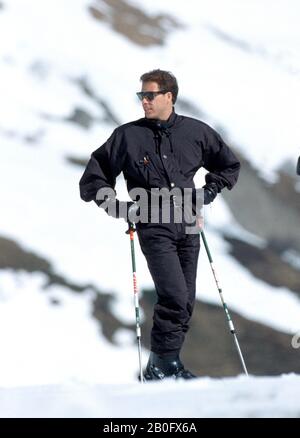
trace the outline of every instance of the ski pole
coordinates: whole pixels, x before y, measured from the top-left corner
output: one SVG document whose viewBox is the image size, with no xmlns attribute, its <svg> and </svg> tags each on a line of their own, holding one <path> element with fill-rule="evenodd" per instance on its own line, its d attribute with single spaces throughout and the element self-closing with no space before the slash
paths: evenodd
<svg viewBox="0 0 300 438">
<path fill-rule="evenodd" d="M 244 359 L 240 348 L 233 322 L 232 321 L 228 308 L 225 301 L 224 300 L 223 293 L 218 280 L 214 266 L 214 264 L 212 258 L 207 242 L 203 229 L 200 232 L 206 251 L 210 264 L 211 269 L 216 283 L 224 310 L 226 315 L 230 330 L 234 338 L 234 340 L 238 353 L 244 372 L 248 377 L 248 373 Z"/>
<path fill-rule="evenodd" d="M 128 222 L 128 230 L 125 232 L 130 235 L 131 256 L 132 262 L 133 285 L 134 297 L 135 312 L 136 322 L 136 332 L 138 348 L 139 364 L 139 369 L 140 383 L 144 383 L 143 373 L 142 366 L 141 343 L 140 313 L 139 302 L 138 292 L 136 272 L 135 252 L 134 243 L 134 236 L 135 228 L 134 223 Z"/>
</svg>

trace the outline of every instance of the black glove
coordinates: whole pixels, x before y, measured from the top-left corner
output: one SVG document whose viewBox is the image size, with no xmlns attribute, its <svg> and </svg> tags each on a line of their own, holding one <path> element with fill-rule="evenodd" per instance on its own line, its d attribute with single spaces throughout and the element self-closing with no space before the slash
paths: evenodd
<svg viewBox="0 0 300 438">
<path fill-rule="evenodd" d="M 137 214 L 139 213 L 139 205 L 132 201 L 120 201 L 116 198 L 107 198 L 98 205 L 105 210 L 108 215 L 117 218 L 122 218 L 128 222 L 134 222 Z"/>
<path fill-rule="evenodd" d="M 193 189 L 192 194 L 192 201 L 195 206 L 196 204 L 197 202 L 201 208 L 203 204 L 206 205 L 210 204 L 215 198 L 217 196 L 218 192 L 218 188 L 216 183 L 209 183 L 207 184 L 201 188 L 197 189 Z"/>
<path fill-rule="evenodd" d="M 218 193 L 218 187 L 216 183 L 210 182 L 212 183 L 209 183 L 204 186 L 203 185 L 204 193 L 204 204 L 207 205 L 211 203 L 216 197 Z"/>
<path fill-rule="evenodd" d="M 128 202 L 129 205 L 128 208 L 126 221 L 131 223 L 135 223 L 136 221 L 137 215 L 139 215 L 140 211 L 140 206 L 135 202 Z"/>
</svg>

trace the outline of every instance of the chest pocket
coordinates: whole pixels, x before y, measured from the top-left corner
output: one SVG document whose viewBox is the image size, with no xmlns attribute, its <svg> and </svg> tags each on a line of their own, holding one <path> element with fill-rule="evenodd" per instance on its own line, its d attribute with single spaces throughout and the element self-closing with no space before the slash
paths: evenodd
<svg viewBox="0 0 300 438">
<path fill-rule="evenodd" d="M 139 173 L 139 175 L 146 183 L 148 185 L 152 187 L 157 187 L 160 185 L 159 183 L 161 179 L 160 173 L 151 156 L 147 153 L 145 153 L 140 159 L 136 161 L 136 167 Z"/>
</svg>

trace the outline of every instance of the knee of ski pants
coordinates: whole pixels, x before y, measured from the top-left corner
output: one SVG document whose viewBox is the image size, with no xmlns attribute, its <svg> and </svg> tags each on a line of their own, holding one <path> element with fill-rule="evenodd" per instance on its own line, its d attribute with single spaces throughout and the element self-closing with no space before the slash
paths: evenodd
<svg viewBox="0 0 300 438">
<path fill-rule="evenodd" d="M 185 313 L 188 305 L 188 313 L 190 314 L 193 303 L 195 288 L 195 283 L 199 250 L 200 245 L 199 240 L 199 236 L 186 235 L 181 244 L 178 246 L 178 235 L 174 226 L 156 225 L 152 225 L 138 229 L 140 244 L 156 287 L 160 305 L 168 307 L 173 305 L 179 314 L 182 309 Z"/>
</svg>

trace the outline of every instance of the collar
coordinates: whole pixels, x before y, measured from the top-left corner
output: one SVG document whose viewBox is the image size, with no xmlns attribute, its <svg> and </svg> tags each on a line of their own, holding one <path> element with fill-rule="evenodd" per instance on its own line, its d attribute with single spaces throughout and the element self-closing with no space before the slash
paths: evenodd
<svg viewBox="0 0 300 438">
<path fill-rule="evenodd" d="M 170 116 L 167 121 L 162 121 L 158 119 L 148 119 L 146 118 L 142 119 L 145 125 L 155 130 L 160 131 L 165 131 L 172 127 L 176 122 L 177 118 L 177 115 L 173 108 L 173 110 Z"/>
</svg>

